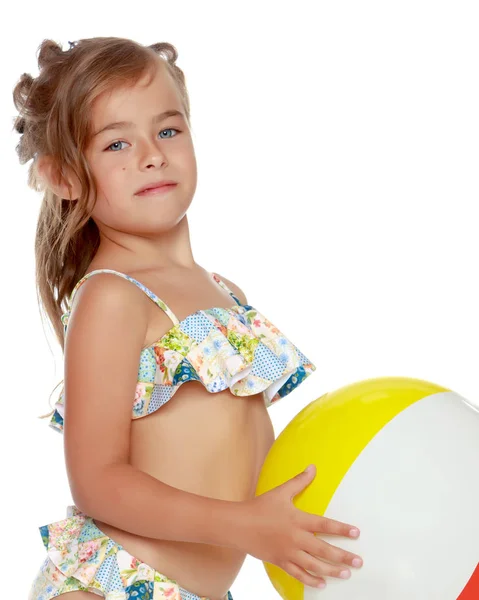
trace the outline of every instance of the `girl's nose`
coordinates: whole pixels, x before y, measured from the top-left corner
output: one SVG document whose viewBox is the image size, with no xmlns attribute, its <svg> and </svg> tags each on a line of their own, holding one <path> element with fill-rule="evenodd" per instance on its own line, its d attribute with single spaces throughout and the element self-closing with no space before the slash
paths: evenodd
<svg viewBox="0 0 479 600">
<path fill-rule="evenodd" d="M 144 166 L 150 165 L 150 164 L 158 166 L 162 164 L 166 161 L 166 157 L 165 152 L 161 149 L 159 144 L 152 141 L 146 141 L 142 143 L 141 150 L 141 165 Z"/>
</svg>

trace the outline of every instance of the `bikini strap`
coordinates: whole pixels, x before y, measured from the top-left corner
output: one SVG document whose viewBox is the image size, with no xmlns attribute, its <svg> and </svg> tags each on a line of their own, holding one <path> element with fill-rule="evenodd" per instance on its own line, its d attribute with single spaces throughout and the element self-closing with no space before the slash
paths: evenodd
<svg viewBox="0 0 479 600">
<path fill-rule="evenodd" d="M 80 286 L 90 277 L 95 274 L 102 273 L 108 273 L 117 275 L 133 283 L 138 287 L 169 316 L 169 318 L 173 321 L 174 325 L 178 325 L 179 321 L 175 314 L 171 310 L 161 299 L 144 285 L 129 275 L 110 269 L 98 269 L 88 273 L 78 281 L 73 290 L 70 298 L 69 305 L 70 309 L 62 315 L 61 320 L 66 329 L 66 327 L 73 303 L 74 298 Z"/>
<path fill-rule="evenodd" d="M 227 286 L 215 273 L 211 272 L 210 274 L 215 282 L 226 291 L 227 291 L 238 305 L 243 306 L 241 302 L 237 297 Z"/>
</svg>

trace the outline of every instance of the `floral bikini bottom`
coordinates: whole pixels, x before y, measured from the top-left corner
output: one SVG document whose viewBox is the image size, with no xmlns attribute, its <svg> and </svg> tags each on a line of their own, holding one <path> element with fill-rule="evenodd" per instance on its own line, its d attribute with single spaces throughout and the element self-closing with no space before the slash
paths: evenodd
<svg viewBox="0 0 479 600">
<path fill-rule="evenodd" d="M 49 600 L 68 592 L 79 591 L 92 592 L 108 600 L 208 600 L 184 589 L 173 580 L 160 573 L 127 552 L 123 547 L 101 531 L 95 524 L 92 518 L 82 513 L 74 506 L 68 506 L 66 519 L 39 528 L 47 551 L 47 556 L 32 584 L 28 600 Z M 234 600 L 229 590 L 222 600 Z"/>
</svg>

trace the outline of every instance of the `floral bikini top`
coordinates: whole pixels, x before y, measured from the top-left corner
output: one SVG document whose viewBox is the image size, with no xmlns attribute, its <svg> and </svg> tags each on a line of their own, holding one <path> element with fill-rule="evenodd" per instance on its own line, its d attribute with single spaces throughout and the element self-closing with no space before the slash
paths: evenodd
<svg viewBox="0 0 479 600">
<path fill-rule="evenodd" d="M 214 281 L 231 295 L 236 304 L 229 308 L 214 308 L 198 310 L 180 321 L 165 303 L 144 285 L 130 276 L 110 269 L 98 269 L 87 274 L 75 285 L 69 303 L 70 308 L 78 288 L 91 276 L 98 273 L 110 273 L 125 278 L 139 287 L 170 317 L 173 325 L 162 337 L 140 353 L 137 385 L 132 410 L 132 419 L 141 418 L 157 410 L 172 398 L 180 386 L 189 380 L 200 381 L 208 392 L 215 393 L 229 388 L 232 394 L 238 396 L 248 396 L 263 392 L 266 407 L 270 406 L 295 388 L 317 368 L 266 318 L 252 306 L 243 304 L 217 275 L 210 273 Z M 56 403 L 50 426 L 58 431 L 63 432 L 64 402 L 64 388 Z M 61 316 L 65 332 L 71 310 Z"/>
</svg>

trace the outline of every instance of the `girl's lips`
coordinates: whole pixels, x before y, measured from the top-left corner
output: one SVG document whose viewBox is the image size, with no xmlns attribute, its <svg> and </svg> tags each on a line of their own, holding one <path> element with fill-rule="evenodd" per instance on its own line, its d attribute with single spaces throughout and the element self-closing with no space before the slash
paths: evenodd
<svg viewBox="0 0 479 600">
<path fill-rule="evenodd" d="M 160 194 L 165 193 L 176 187 L 177 183 L 173 184 L 169 184 L 160 186 L 161 187 L 152 188 L 145 190 L 136 194 L 142 196 L 156 194 Z"/>
</svg>

